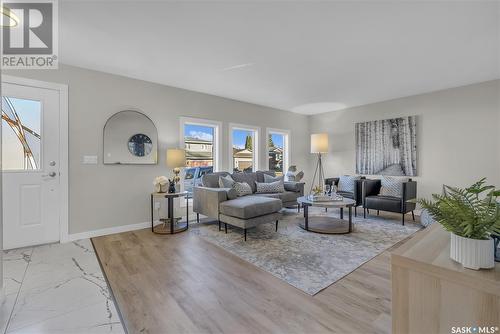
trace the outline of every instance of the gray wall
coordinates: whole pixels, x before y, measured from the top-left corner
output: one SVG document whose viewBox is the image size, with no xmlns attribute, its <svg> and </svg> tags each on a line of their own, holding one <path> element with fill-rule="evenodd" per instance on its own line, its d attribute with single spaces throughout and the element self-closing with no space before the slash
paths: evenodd
<svg viewBox="0 0 500 334">
<path fill-rule="evenodd" d="M 284 111 L 166 86 L 74 67 L 62 65 L 59 70 L 5 71 L 6 74 L 65 84 L 69 84 L 69 121 L 70 141 L 69 145 L 70 221 L 70 234 L 116 226 L 145 222 L 149 221 L 149 193 L 153 190 L 152 182 L 155 176 L 162 175 L 171 176 L 171 172 L 165 165 L 165 149 L 179 146 L 179 116 L 185 116 L 224 121 L 222 139 L 224 144 L 222 150 L 223 166 L 226 171 L 229 167 L 227 126 L 229 122 L 252 125 L 261 127 L 261 153 L 260 158 L 261 168 L 265 168 L 265 127 L 287 129 L 291 130 L 291 151 L 290 162 L 306 169 L 308 162 L 308 148 L 307 117 Z M 138 109 L 150 117 L 157 126 L 159 137 L 159 164 L 154 166 L 102 165 L 102 130 L 107 118 L 116 112 L 132 107 Z M 85 165 L 81 163 L 83 155 L 99 155 L 99 165 Z"/>
<path fill-rule="evenodd" d="M 265 127 L 291 129 L 291 162 L 306 171 L 306 180 L 310 180 L 315 167 L 314 158 L 309 152 L 309 133 L 325 132 L 330 133 L 330 151 L 325 160 L 325 176 L 355 173 L 354 123 L 363 121 L 383 119 L 405 115 L 418 115 L 418 178 L 419 196 L 428 196 L 434 192 L 440 192 L 442 183 L 464 186 L 486 175 L 491 183 L 500 184 L 500 119 L 499 98 L 500 80 L 367 105 L 309 117 L 288 112 L 170 87 L 65 65 L 57 71 L 7 71 L 3 73 L 69 85 L 70 153 L 70 234 L 149 221 L 148 195 L 152 189 L 152 181 L 155 176 L 171 174 L 164 164 L 166 147 L 178 147 L 180 115 L 223 121 L 222 156 L 224 170 L 229 168 L 227 127 L 230 122 L 261 126 L 261 148 L 265 147 Z M 140 109 L 154 121 L 159 131 L 159 164 L 155 166 L 103 166 L 102 161 L 102 129 L 107 118 L 116 112 L 130 107 Z M 82 155 L 99 155 L 99 165 L 82 165 Z M 263 149 L 259 159 L 264 169 L 265 153 Z"/>
<path fill-rule="evenodd" d="M 327 176 L 355 173 L 355 147 L 354 126 L 356 122 L 385 119 L 407 115 L 418 115 L 417 133 L 418 177 L 413 178 L 418 181 L 418 196 L 428 197 L 431 193 L 440 192 L 443 184 L 462 186 L 467 185 L 483 177 L 487 177 L 489 182 L 500 186 L 500 141 L 498 137 L 500 126 L 499 90 L 500 81 L 496 80 L 462 87 L 351 108 L 345 110 L 312 116 L 309 125 L 311 132 L 329 132 L 330 150 L 325 160 L 325 168 Z"/>
</svg>

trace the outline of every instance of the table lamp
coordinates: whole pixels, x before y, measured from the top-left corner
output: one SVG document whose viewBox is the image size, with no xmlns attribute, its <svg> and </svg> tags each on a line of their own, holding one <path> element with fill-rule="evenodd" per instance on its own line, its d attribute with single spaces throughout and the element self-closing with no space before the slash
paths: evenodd
<svg viewBox="0 0 500 334">
<path fill-rule="evenodd" d="M 179 177 L 181 167 L 185 167 L 186 164 L 185 151 L 184 149 L 167 149 L 166 158 L 166 163 L 167 167 L 172 168 L 175 176 L 174 176 L 173 180 L 176 186 L 176 189 L 178 189 L 177 184 L 178 184 L 180 180 L 180 175 Z"/>
<path fill-rule="evenodd" d="M 311 153 L 318 155 L 316 168 L 315 170 L 310 192 L 313 192 L 313 189 L 315 189 L 319 192 L 323 193 L 324 185 L 324 173 L 322 163 L 322 153 L 328 153 L 328 133 L 320 133 L 318 134 L 311 134 Z M 315 187 L 315 179 L 318 174 L 318 183 Z"/>
</svg>

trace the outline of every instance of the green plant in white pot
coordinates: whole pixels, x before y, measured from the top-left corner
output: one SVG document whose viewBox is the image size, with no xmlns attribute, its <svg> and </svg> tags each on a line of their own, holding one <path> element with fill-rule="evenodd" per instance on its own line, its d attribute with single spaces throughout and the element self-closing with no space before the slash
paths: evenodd
<svg viewBox="0 0 500 334">
<path fill-rule="evenodd" d="M 471 269 L 490 268 L 494 267 L 494 240 L 489 236 L 493 233 L 500 234 L 500 205 L 497 200 L 500 195 L 500 190 L 496 190 L 494 185 L 486 185 L 486 177 L 464 189 L 446 186 L 443 195 L 432 194 L 433 200 L 419 199 L 418 202 L 424 209 L 428 210 L 429 214 L 448 231 L 451 232 L 450 257 L 464 266 Z"/>
</svg>

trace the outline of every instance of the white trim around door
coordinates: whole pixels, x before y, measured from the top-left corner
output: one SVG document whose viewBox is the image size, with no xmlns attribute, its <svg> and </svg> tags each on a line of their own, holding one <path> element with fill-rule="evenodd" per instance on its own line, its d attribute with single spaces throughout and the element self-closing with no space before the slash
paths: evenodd
<svg viewBox="0 0 500 334">
<path fill-rule="evenodd" d="M 7 75 L 2 75 L 1 79 L 2 83 L 6 83 L 16 85 L 48 89 L 58 91 L 59 95 L 59 125 L 60 132 L 59 136 L 60 154 L 59 170 L 60 174 L 60 215 L 59 219 L 60 231 L 60 243 L 69 242 L 69 173 L 68 162 L 69 142 L 68 92 L 68 85 L 37 80 Z"/>
</svg>

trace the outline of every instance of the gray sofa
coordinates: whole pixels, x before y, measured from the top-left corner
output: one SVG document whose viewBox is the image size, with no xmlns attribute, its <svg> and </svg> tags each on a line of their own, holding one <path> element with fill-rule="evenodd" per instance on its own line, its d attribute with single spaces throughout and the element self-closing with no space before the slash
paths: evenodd
<svg viewBox="0 0 500 334">
<path fill-rule="evenodd" d="M 276 222 L 276 231 L 278 227 L 278 221 L 281 217 L 281 212 L 282 207 L 291 207 L 298 206 L 297 198 L 304 195 L 304 183 L 298 182 L 285 182 L 285 192 L 281 193 L 256 193 L 256 186 L 255 182 L 264 182 L 264 174 L 275 176 L 274 172 L 270 171 L 260 171 L 252 173 L 236 173 L 230 174 L 226 172 L 220 172 L 207 174 L 202 177 L 202 187 L 193 187 L 193 210 L 197 215 L 198 222 L 200 213 L 201 214 L 219 221 L 219 231 L 221 228 L 221 223 L 224 223 L 227 234 L 227 224 L 244 229 L 244 237 L 246 241 L 246 233 L 247 229 L 265 223 Z M 251 186 L 253 194 L 232 199 L 227 198 L 229 189 L 225 188 L 219 188 L 219 177 L 231 175 L 234 180 L 238 182 L 246 182 Z"/>
</svg>

